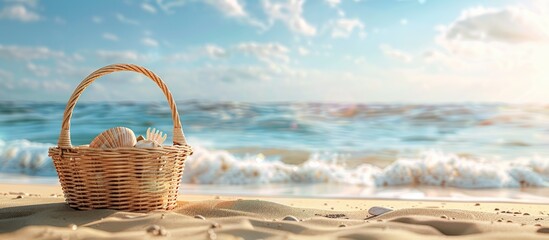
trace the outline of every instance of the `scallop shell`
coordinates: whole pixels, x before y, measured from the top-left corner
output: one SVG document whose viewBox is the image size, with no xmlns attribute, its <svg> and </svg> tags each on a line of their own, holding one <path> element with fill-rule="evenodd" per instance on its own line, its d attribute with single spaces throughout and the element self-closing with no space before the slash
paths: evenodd
<svg viewBox="0 0 549 240">
<path fill-rule="evenodd" d="M 165 134 L 159 130 L 156 130 L 154 127 L 151 131 L 151 128 L 148 128 L 146 134 L 146 140 L 151 140 L 156 142 L 161 145 L 163 144 L 167 137 L 167 134 Z"/>
<path fill-rule="evenodd" d="M 137 148 L 148 148 L 161 147 L 161 144 L 153 140 L 139 140 L 135 146 Z"/>
<path fill-rule="evenodd" d="M 98 135 L 96 138 L 94 138 L 90 144 L 90 148 L 107 148 L 128 147 L 132 147 L 136 145 L 137 141 L 134 133 L 131 129 L 123 127 L 116 127 L 107 130 Z"/>
</svg>

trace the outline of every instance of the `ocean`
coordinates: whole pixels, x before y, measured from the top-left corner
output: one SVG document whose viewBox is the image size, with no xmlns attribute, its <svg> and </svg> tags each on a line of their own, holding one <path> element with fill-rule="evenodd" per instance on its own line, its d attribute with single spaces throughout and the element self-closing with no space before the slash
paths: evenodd
<svg viewBox="0 0 549 240">
<path fill-rule="evenodd" d="M 343 196 L 356 194 L 359 189 L 387 189 L 393 187 L 437 187 L 460 189 L 544 189 L 549 187 L 549 105 L 469 104 L 412 105 L 408 104 L 270 103 L 249 103 L 185 101 L 177 103 L 184 131 L 195 153 L 187 161 L 182 181 L 193 188 L 222 189 L 229 184 L 240 190 L 252 189 L 261 192 L 261 186 L 282 189 L 281 193 L 292 191 L 292 186 L 337 186 L 331 189 L 356 189 L 352 191 L 337 190 Z M 0 102 L 0 172 L 4 182 L 29 182 L 56 183 L 56 172 L 47 152 L 48 147 L 56 145 L 65 103 L 30 103 Z M 125 126 L 144 136 L 147 127 L 156 127 L 169 135 L 166 143 L 171 143 L 172 127 L 170 108 L 163 102 L 146 103 L 118 102 L 114 103 L 78 103 L 73 114 L 71 130 L 73 145 L 87 144 L 100 132 L 115 126 Z M 316 187 L 319 192 L 328 193 L 330 188 Z M 299 191 L 315 192 L 307 187 L 301 187 Z"/>
</svg>

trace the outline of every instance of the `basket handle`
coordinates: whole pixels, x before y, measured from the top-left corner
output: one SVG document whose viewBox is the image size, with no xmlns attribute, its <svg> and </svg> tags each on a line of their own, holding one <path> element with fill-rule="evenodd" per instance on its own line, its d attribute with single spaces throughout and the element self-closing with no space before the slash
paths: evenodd
<svg viewBox="0 0 549 240">
<path fill-rule="evenodd" d="M 176 105 L 171 93 L 161 78 L 149 70 L 143 67 L 131 64 L 113 64 L 100 68 L 89 75 L 76 87 L 66 106 L 64 113 L 61 131 L 58 142 L 58 146 L 61 148 L 71 148 L 72 146 L 70 135 L 70 122 L 74 108 L 83 91 L 98 78 L 109 73 L 120 71 L 131 71 L 143 74 L 155 82 L 161 89 L 166 97 L 171 109 L 173 123 L 174 127 L 173 132 L 173 145 L 187 145 L 183 132 L 179 116 Z"/>
</svg>

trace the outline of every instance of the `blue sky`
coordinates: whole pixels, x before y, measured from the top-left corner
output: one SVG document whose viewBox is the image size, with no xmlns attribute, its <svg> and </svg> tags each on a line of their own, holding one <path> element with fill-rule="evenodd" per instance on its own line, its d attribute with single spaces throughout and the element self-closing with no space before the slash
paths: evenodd
<svg viewBox="0 0 549 240">
<path fill-rule="evenodd" d="M 102 66 L 119 62 L 134 63 L 148 67 L 164 78 L 177 100 L 248 101 L 386 102 L 547 102 L 549 87 L 549 4 L 542 0 L 511 1 L 433 0 L 278 0 L 135 1 L 78 1 L 0 0 L 0 100 L 66 101 L 74 88 L 87 74 Z M 97 81 L 83 96 L 83 100 L 162 100 L 160 93 L 153 84 L 134 74 L 121 73 Z"/>
</svg>

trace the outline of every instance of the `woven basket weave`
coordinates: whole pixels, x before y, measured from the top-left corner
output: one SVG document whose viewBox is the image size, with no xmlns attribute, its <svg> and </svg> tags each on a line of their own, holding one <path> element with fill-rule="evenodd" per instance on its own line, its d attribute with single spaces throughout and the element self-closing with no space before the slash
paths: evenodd
<svg viewBox="0 0 549 240">
<path fill-rule="evenodd" d="M 149 70 L 139 66 L 128 64 L 116 64 L 101 68 L 92 73 L 81 82 L 74 91 L 67 104 L 64 113 L 61 131 L 58 142 L 58 146 L 49 149 L 49 156 L 53 159 L 66 200 L 70 207 L 83 210 L 104 208 L 138 212 L 146 212 L 154 210 L 171 210 L 177 205 L 178 190 L 183 172 L 185 159 L 192 154 L 192 148 L 186 144 L 175 102 L 168 88 L 160 78 Z M 166 97 L 171 109 L 173 124 L 173 146 L 165 146 L 153 148 L 139 148 L 131 147 L 104 149 L 85 146 L 72 146 L 70 138 L 70 122 L 74 107 L 83 91 L 96 79 L 104 75 L 118 71 L 131 71 L 143 74 L 155 82 L 161 89 Z"/>
</svg>

